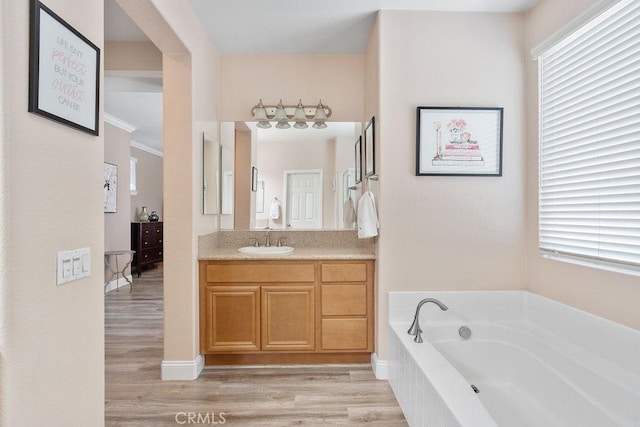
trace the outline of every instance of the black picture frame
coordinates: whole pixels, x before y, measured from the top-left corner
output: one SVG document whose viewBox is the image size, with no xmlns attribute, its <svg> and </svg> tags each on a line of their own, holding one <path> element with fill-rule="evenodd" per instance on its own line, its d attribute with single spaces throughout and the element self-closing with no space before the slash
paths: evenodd
<svg viewBox="0 0 640 427">
<path fill-rule="evenodd" d="M 362 182 L 362 138 L 363 137 L 359 136 L 355 144 L 355 183 L 357 184 Z"/>
<path fill-rule="evenodd" d="M 503 125 L 504 108 L 500 107 L 434 107 L 418 106 L 417 111 L 416 154 L 416 176 L 442 175 L 447 176 L 484 176 L 497 177 L 502 176 Z"/>
<path fill-rule="evenodd" d="M 365 158 L 364 167 L 365 177 L 369 177 L 375 175 L 375 117 L 372 117 L 365 127 L 364 134 L 364 138 L 365 142 L 364 146 Z"/>
<path fill-rule="evenodd" d="M 258 170 L 256 167 L 252 167 L 251 186 L 251 191 L 253 192 L 257 192 L 258 186 Z"/>
<path fill-rule="evenodd" d="M 99 95 L 100 73 L 100 49 L 50 9 L 38 0 L 31 0 L 30 19 L 29 84 L 29 96 L 28 111 L 94 135 L 99 136 Z"/>
</svg>

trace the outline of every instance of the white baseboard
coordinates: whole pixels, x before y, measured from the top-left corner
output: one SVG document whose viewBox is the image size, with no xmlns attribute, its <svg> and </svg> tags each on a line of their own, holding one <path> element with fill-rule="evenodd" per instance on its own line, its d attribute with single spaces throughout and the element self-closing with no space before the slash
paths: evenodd
<svg viewBox="0 0 640 427">
<path fill-rule="evenodd" d="M 193 361 L 162 361 L 161 366 L 161 380 L 193 380 L 197 378 L 204 368 L 204 358 L 199 354 Z"/>
<path fill-rule="evenodd" d="M 388 361 L 378 359 L 377 355 L 374 351 L 371 356 L 371 362 L 373 371 L 376 378 L 380 380 L 388 380 Z"/>
<path fill-rule="evenodd" d="M 126 287 L 128 293 L 128 287 L 129 285 L 125 279 L 120 276 L 117 280 L 115 279 L 109 282 L 105 287 L 105 293 L 111 292 L 117 288 L 122 288 Z M 133 276 L 130 274 L 126 276 L 128 280 L 133 281 Z"/>
</svg>

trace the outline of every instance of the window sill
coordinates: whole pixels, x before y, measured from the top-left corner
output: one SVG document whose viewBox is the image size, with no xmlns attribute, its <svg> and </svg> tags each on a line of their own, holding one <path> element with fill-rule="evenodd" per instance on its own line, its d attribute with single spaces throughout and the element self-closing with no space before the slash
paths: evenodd
<svg viewBox="0 0 640 427">
<path fill-rule="evenodd" d="M 640 276 L 640 267 L 635 267 L 630 265 L 620 264 L 604 261 L 600 261 L 563 254 L 544 252 L 540 252 L 540 256 L 543 258 L 578 265 L 612 272 L 635 276 Z"/>
</svg>

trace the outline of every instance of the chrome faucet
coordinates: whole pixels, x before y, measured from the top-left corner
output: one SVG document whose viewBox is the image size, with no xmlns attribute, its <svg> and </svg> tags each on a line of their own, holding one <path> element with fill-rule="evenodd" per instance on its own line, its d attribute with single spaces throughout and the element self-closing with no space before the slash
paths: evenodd
<svg viewBox="0 0 640 427">
<path fill-rule="evenodd" d="M 415 336 L 414 342 L 418 343 L 422 343 L 423 341 L 421 334 L 423 332 L 420 328 L 419 321 L 419 315 L 421 307 L 426 303 L 429 302 L 436 304 L 442 311 L 448 310 L 448 307 L 437 299 L 429 298 L 425 298 L 418 303 L 414 317 L 413 322 L 407 333 Z"/>
</svg>

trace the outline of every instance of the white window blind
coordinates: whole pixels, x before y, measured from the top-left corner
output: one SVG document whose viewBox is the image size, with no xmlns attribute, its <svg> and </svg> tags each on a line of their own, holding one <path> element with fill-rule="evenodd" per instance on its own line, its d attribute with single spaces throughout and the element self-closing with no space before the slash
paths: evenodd
<svg viewBox="0 0 640 427">
<path fill-rule="evenodd" d="M 539 197 L 539 245 L 543 254 L 575 257 L 592 262 L 640 269 L 640 0 L 628 0 L 620 2 L 565 39 L 549 49 L 538 58 L 540 70 L 540 149 Z"/>
<path fill-rule="evenodd" d="M 134 157 L 130 157 L 130 194 L 133 195 L 137 195 L 137 161 L 138 159 Z"/>
</svg>

